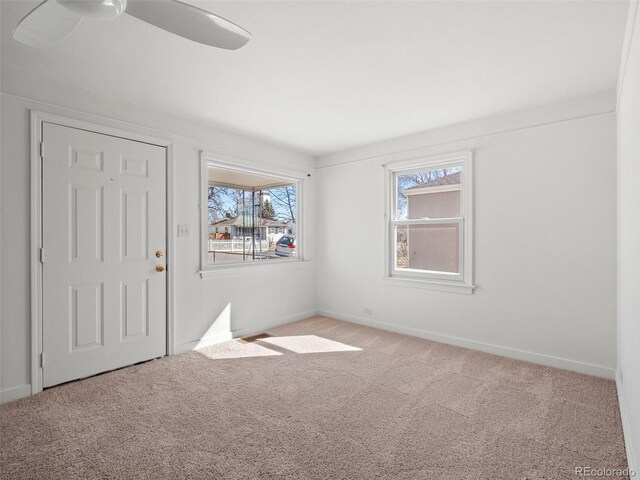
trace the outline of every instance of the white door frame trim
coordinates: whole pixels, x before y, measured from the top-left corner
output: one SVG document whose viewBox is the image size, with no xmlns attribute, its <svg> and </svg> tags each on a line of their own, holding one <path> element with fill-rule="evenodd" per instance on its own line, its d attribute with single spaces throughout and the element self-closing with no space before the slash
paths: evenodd
<svg viewBox="0 0 640 480">
<path fill-rule="evenodd" d="M 173 142 L 171 138 L 158 132 L 149 135 L 135 132 L 128 129 L 122 129 L 123 123 L 116 121 L 84 114 L 71 114 L 65 109 L 64 116 L 30 109 L 30 183 L 30 296 L 31 318 L 31 395 L 38 393 L 43 389 L 42 365 L 41 365 L 43 320 L 42 309 L 42 264 L 40 260 L 40 250 L 42 246 L 42 207 L 41 203 L 42 181 L 41 147 L 43 127 L 45 122 L 151 144 L 166 148 L 167 254 L 167 340 L 167 355 L 174 355 L 175 349 L 174 306 L 175 278 L 174 274 L 175 240 L 172 233 L 176 230 L 174 211 L 174 187 Z"/>
</svg>

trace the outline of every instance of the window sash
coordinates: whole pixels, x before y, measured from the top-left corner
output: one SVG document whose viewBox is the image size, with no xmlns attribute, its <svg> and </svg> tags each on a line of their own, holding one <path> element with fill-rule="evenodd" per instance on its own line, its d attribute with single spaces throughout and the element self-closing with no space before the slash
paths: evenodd
<svg viewBox="0 0 640 480">
<path fill-rule="evenodd" d="M 452 162 L 446 161 L 420 165 L 415 165 L 409 168 L 405 168 L 392 171 L 393 184 L 392 187 L 393 200 L 392 211 L 392 218 L 398 221 L 398 198 L 400 194 L 400 189 L 398 183 L 400 177 L 427 171 L 433 171 L 446 168 L 450 169 L 459 168 L 461 173 L 460 194 L 460 217 L 463 217 L 465 214 L 464 210 L 465 206 L 463 201 L 464 195 L 466 168 L 463 162 L 456 161 Z M 421 220 L 419 219 L 408 219 L 411 220 Z"/>
<path fill-rule="evenodd" d="M 465 248 L 464 241 L 465 237 L 464 226 L 464 204 L 461 200 L 461 215 L 456 217 L 440 218 L 427 218 L 398 220 L 398 198 L 399 194 L 398 177 L 409 174 L 427 170 L 435 170 L 446 167 L 460 167 L 462 173 L 461 196 L 464 192 L 465 184 L 465 166 L 460 163 L 435 163 L 421 167 L 394 171 L 392 176 L 393 180 L 392 217 L 390 224 L 391 249 L 390 253 L 391 276 L 422 278 L 440 280 L 463 281 L 465 264 L 464 254 Z M 397 268 L 397 251 L 398 247 L 397 236 L 397 226 L 428 225 L 437 225 L 440 224 L 459 224 L 458 237 L 459 272 L 446 272 L 431 270 L 404 268 Z"/>
<path fill-rule="evenodd" d="M 460 217 L 455 218 L 426 220 L 396 220 L 391 222 L 391 230 L 390 232 L 392 249 L 390 253 L 391 257 L 391 276 L 404 277 L 428 278 L 441 280 L 464 281 L 464 253 L 465 249 L 464 240 L 465 236 L 464 227 L 464 219 Z M 397 237 L 397 227 L 405 225 L 437 225 L 439 224 L 456 224 L 459 226 L 458 231 L 458 258 L 459 272 L 448 272 L 422 269 L 402 268 L 398 268 L 397 263 L 398 258 L 397 255 L 398 246 Z"/>
</svg>

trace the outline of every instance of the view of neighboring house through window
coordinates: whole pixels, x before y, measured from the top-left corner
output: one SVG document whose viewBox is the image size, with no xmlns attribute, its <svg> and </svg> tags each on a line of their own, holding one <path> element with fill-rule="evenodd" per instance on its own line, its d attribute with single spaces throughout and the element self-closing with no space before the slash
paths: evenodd
<svg viewBox="0 0 640 480">
<path fill-rule="evenodd" d="M 208 183 L 207 196 L 207 251 L 209 264 L 223 264 L 262 261 L 287 258 L 296 258 L 298 254 L 297 249 L 299 242 L 297 238 L 298 212 L 297 205 L 298 187 L 296 182 L 276 177 L 270 177 L 209 166 L 207 170 Z"/>
<path fill-rule="evenodd" d="M 436 161 L 392 171 L 392 207 L 390 227 L 391 247 L 390 276 L 420 277 L 424 278 L 458 282 L 465 282 L 465 249 L 465 244 L 471 241 L 471 237 L 465 233 L 465 220 L 468 196 L 465 191 L 470 180 L 465 177 L 466 159 L 458 161 Z"/>
</svg>

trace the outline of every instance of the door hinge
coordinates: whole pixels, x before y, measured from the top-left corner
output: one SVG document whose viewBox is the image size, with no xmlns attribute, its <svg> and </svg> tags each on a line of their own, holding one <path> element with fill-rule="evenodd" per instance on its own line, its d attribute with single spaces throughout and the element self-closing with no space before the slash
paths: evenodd
<svg viewBox="0 0 640 480">
<path fill-rule="evenodd" d="M 40 248 L 40 262 L 44 264 L 45 256 L 44 248 Z"/>
<path fill-rule="evenodd" d="M 41 353 L 40 356 L 40 366 L 43 367 L 44 367 L 44 353 Z"/>
<path fill-rule="evenodd" d="M 44 158 L 44 143 L 42 142 L 41 141 L 39 145 L 40 149 L 40 153 L 39 153 L 41 158 Z"/>
</svg>

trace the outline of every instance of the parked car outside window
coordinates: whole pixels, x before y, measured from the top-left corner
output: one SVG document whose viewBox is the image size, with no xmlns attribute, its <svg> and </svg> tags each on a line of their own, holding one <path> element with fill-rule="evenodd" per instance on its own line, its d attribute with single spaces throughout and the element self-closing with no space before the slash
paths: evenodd
<svg viewBox="0 0 640 480">
<path fill-rule="evenodd" d="M 296 241 L 295 237 L 286 235 L 281 237 L 278 241 L 276 245 L 275 254 L 279 256 L 287 257 L 291 256 L 295 256 L 296 250 Z"/>
</svg>

